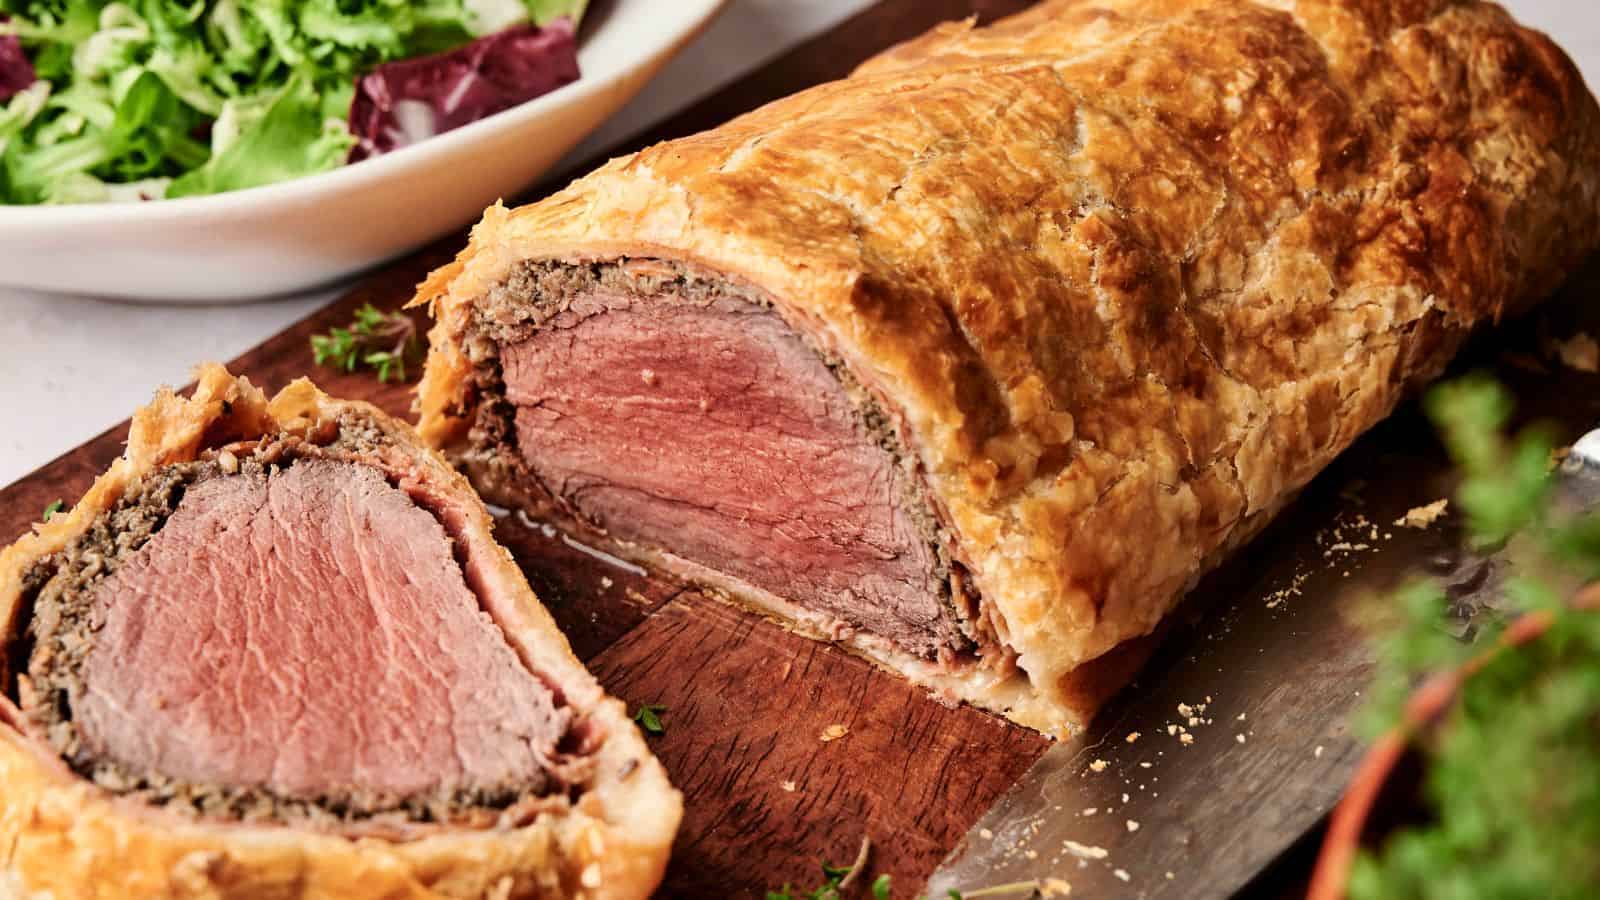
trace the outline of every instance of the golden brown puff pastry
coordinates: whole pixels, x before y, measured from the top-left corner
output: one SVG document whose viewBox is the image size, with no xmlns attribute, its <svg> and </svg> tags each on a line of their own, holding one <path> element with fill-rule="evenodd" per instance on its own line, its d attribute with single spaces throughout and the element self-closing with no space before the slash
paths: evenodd
<svg viewBox="0 0 1600 900">
<path fill-rule="evenodd" d="M 658 885 L 681 814 L 681 800 L 624 710 L 586 672 L 510 557 L 492 538 L 490 517 L 465 480 L 403 425 L 370 405 L 333 399 L 302 378 L 273 398 L 214 364 L 202 367 L 192 398 L 164 391 L 134 416 L 126 451 L 70 511 L 59 512 L 0 555 L 0 893 L 17 898 L 377 898 L 646 897 Z M 553 723 L 562 741 L 524 773 L 537 731 Z M 243 776 L 266 735 L 269 771 L 254 781 Z M 498 791 L 466 782 L 495 770 L 514 776 Z M 229 637 L 240 634 L 258 669 L 241 662 Z M 271 702 L 287 692 L 302 702 L 286 713 Z M 344 583 L 366 584 L 351 603 L 337 589 Z M 94 631 L 86 639 L 80 613 L 92 609 Z M 251 613 L 242 629 L 233 615 L 241 604 Z M 321 571 L 305 584 L 285 573 Z M 433 763 L 457 780 L 444 788 Z"/>
<path fill-rule="evenodd" d="M 1600 150 L 1596 103 L 1561 50 L 1490 3 L 1449 0 L 1056 0 L 987 28 L 953 22 L 870 60 L 848 79 L 806 90 L 700 134 L 617 159 L 545 200 L 514 211 L 490 208 L 463 253 L 419 288 L 437 319 L 420 396 L 424 439 L 447 450 L 486 494 L 552 516 L 631 557 L 655 563 L 860 652 L 933 688 L 1049 733 L 1070 733 L 1137 661 L 1137 646 L 1203 572 L 1261 528 L 1289 497 L 1420 382 L 1436 376 L 1470 331 L 1529 307 L 1596 247 Z"/>
</svg>

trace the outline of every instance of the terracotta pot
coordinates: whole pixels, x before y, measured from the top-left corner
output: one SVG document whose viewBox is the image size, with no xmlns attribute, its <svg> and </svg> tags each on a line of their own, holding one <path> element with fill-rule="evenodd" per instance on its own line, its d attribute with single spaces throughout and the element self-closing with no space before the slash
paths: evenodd
<svg viewBox="0 0 1600 900">
<path fill-rule="evenodd" d="M 1392 787 L 1397 772 L 1412 753 L 1412 737 L 1440 721 L 1451 708 L 1464 683 L 1500 654 L 1533 641 L 1547 631 L 1554 618 L 1546 611 L 1521 616 L 1509 626 L 1495 645 L 1456 670 L 1436 675 L 1424 682 L 1408 699 L 1401 724 L 1380 738 L 1369 750 L 1332 815 L 1308 891 L 1307 900 L 1344 900 L 1353 860 L 1363 846 L 1376 811 L 1382 807 L 1380 800 Z M 1573 605 L 1586 609 L 1600 609 L 1600 585 L 1590 585 L 1578 593 Z"/>
</svg>

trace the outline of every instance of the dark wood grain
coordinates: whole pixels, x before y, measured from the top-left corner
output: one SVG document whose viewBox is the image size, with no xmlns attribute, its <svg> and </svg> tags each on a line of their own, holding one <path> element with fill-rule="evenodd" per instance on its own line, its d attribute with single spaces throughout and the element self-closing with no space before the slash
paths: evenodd
<svg viewBox="0 0 1600 900">
<path fill-rule="evenodd" d="M 647 577 L 635 568 L 608 564 L 547 526 L 514 514 L 496 519 L 496 538 L 511 550 L 537 595 L 554 616 L 579 658 L 588 660 L 605 650 L 682 592 L 682 586 L 660 579 Z"/>
<path fill-rule="evenodd" d="M 888 872 L 902 885 L 918 885 L 974 821 L 1044 750 L 1043 739 L 975 710 L 943 706 L 907 683 L 828 645 L 806 640 L 698 594 L 684 593 L 594 660 L 591 667 L 613 692 L 631 703 L 663 704 L 665 732 L 652 744 L 690 802 L 665 889 L 672 895 L 717 896 L 759 895 L 767 887 L 818 881 L 818 858 L 848 864 L 865 835 L 878 847 L 875 872 Z M 830 728 L 843 728 L 842 735 L 825 740 Z"/>
<path fill-rule="evenodd" d="M 898 896 L 910 896 L 977 817 L 1044 751 L 1044 739 L 972 709 L 945 707 L 907 684 L 831 647 L 795 637 L 779 627 L 694 593 L 605 564 L 518 516 L 499 518 L 496 535 L 509 547 L 581 657 L 591 662 L 606 687 L 632 704 L 665 703 L 666 734 L 652 740 L 687 802 L 686 820 L 663 893 L 672 896 L 755 896 L 786 881 L 809 888 L 820 881 L 818 861 L 849 862 L 865 834 L 876 846 L 874 869 L 894 875 Z M 1026 7 L 1030 0 L 885 0 L 761 68 L 631 142 L 617 152 L 707 128 L 770 100 L 846 73 L 867 56 L 943 21 L 976 14 L 983 21 Z M 313 365 L 309 336 L 346 323 L 362 303 L 395 310 L 410 299 L 415 284 L 459 250 L 465 234 L 455 234 L 362 280 L 341 298 L 230 362 L 228 367 L 271 392 L 306 374 L 334 395 L 369 401 L 410 421 L 411 385 L 379 384 L 369 373 L 345 373 Z M 120 453 L 128 430 L 124 422 L 0 491 L 0 543 L 21 535 L 55 498 L 72 503 Z M 850 729 L 845 737 L 824 743 L 821 733 L 835 723 Z M 549 189 L 543 185 L 521 199 L 534 199 Z"/>
</svg>

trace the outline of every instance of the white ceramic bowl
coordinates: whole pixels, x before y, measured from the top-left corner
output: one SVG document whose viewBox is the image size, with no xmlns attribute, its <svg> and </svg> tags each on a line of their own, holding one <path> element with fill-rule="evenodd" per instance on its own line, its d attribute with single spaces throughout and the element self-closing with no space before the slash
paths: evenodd
<svg viewBox="0 0 1600 900">
<path fill-rule="evenodd" d="M 283 183 L 218 195 L 137 203 L 60 206 L 0 206 L 0 284 L 49 291 L 157 301 L 231 301 L 281 294 L 321 285 L 399 255 L 476 219 L 487 205 L 525 189 L 577 143 L 635 95 L 663 64 L 706 26 L 727 0 L 613 0 L 596 4 L 580 35 L 580 80 L 510 110 L 363 163 Z"/>
</svg>

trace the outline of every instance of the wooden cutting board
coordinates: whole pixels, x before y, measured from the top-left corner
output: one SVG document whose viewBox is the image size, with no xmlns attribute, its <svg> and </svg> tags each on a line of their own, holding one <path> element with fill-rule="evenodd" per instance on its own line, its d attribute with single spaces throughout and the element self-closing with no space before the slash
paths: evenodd
<svg viewBox="0 0 1600 900">
<path fill-rule="evenodd" d="M 898 897 L 910 897 L 974 822 L 1045 751 L 1046 739 L 973 709 L 942 706 L 919 690 L 832 647 L 804 639 L 680 586 L 631 573 L 587 555 L 525 520 L 510 515 L 499 522 L 497 535 L 514 553 L 577 651 L 610 691 L 630 704 L 662 704 L 665 733 L 649 740 L 686 798 L 687 813 L 663 892 L 667 896 L 757 896 L 786 882 L 808 889 L 820 882 L 819 859 L 848 864 L 864 835 L 875 844 L 874 871 L 892 874 Z M 943 21 L 974 15 L 986 21 L 1031 5 L 1025 0 L 886 0 L 701 102 L 636 143 L 642 144 L 703 130 L 772 99 L 845 74 L 860 60 Z M 228 364 L 271 392 L 307 374 L 333 394 L 369 401 L 411 420 L 411 385 L 381 385 L 369 373 L 345 374 L 314 365 L 308 337 L 349 322 L 353 310 L 367 302 L 387 311 L 404 305 L 426 272 L 448 260 L 465 240 L 460 233 L 366 278 L 342 298 Z M 0 491 L 0 543 L 22 534 L 56 498 L 71 504 L 122 450 L 125 422 Z M 1270 876 L 1269 896 L 1301 878 L 1303 859 Z M 843 737 L 824 742 L 822 734 L 835 725 L 847 729 Z"/>
</svg>

